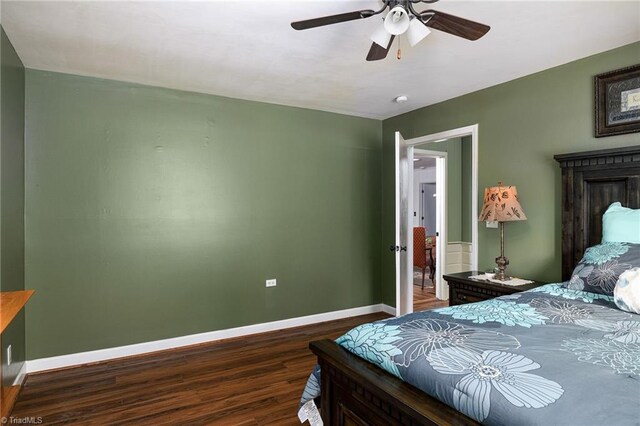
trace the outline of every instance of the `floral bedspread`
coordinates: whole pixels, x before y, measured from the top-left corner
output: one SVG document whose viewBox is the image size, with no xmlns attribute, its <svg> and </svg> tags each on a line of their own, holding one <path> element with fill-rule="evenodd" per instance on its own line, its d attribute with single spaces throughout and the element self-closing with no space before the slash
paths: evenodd
<svg viewBox="0 0 640 426">
<path fill-rule="evenodd" d="M 336 340 L 338 344 L 474 419 L 488 425 L 640 425 L 640 316 L 617 309 L 610 296 L 563 288 L 561 284 L 550 284 L 532 290 L 482 302 L 420 312 L 358 326 Z M 310 377 L 301 402 L 318 397 L 320 373 L 317 366 Z"/>
</svg>

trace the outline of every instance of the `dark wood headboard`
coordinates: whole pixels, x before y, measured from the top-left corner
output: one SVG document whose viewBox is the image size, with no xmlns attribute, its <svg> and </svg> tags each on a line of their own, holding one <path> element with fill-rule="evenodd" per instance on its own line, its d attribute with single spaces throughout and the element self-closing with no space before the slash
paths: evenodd
<svg viewBox="0 0 640 426">
<path fill-rule="evenodd" d="M 558 155 L 554 156 L 562 169 L 562 280 L 568 280 L 574 267 L 580 260 L 586 248 L 599 243 L 602 237 L 602 215 L 611 203 L 618 201 L 625 207 L 640 208 L 640 145 L 629 147 Z"/>
</svg>

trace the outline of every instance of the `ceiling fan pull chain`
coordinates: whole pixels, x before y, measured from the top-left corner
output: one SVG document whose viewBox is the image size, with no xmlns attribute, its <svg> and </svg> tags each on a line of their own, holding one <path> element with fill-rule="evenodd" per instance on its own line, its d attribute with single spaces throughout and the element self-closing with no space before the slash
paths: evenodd
<svg viewBox="0 0 640 426">
<path fill-rule="evenodd" d="M 397 44 L 398 44 L 397 56 L 397 60 L 400 60 L 401 58 L 401 54 L 400 41 L 400 37 L 398 37 L 397 40 L 398 40 Z"/>
</svg>

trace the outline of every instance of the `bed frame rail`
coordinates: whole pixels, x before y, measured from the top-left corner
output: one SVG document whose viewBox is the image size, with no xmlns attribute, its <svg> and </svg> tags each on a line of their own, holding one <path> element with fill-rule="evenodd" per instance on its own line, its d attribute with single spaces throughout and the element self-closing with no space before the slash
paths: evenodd
<svg viewBox="0 0 640 426">
<path fill-rule="evenodd" d="M 382 426 L 395 425 L 478 425 L 478 423 L 443 403 L 433 398 L 411 385 L 387 373 L 344 349 L 333 341 L 327 339 L 311 342 L 309 347 L 316 356 L 321 367 L 321 387 L 322 397 L 321 414 L 326 423 L 333 426 L 354 425 L 378 425 Z"/>
</svg>

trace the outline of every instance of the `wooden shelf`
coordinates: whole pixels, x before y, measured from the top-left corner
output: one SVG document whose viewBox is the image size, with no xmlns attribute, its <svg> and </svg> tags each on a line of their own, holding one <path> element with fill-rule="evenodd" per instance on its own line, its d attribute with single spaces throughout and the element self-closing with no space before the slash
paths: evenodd
<svg viewBox="0 0 640 426">
<path fill-rule="evenodd" d="M 34 292 L 34 290 L 26 290 L 22 291 L 0 292 L 0 335 L 7 327 L 19 312 L 25 305 Z"/>
<path fill-rule="evenodd" d="M 12 386 L 2 387 L 1 392 L 1 397 L 0 416 L 5 418 L 10 416 L 11 411 L 17 399 L 20 389 L 19 385 Z"/>
<path fill-rule="evenodd" d="M 14 319 L 30 298 L 34 294 L 34 290 L 25 290 L 23 291 L 0 292 L 0 336 Z M 20 389 L 20 385 L 10 386 L 2 386 L 2 370 L 0 361 L 0 416 L 4 418 L 8 417 L 18 396 Z"/>
</svg>

